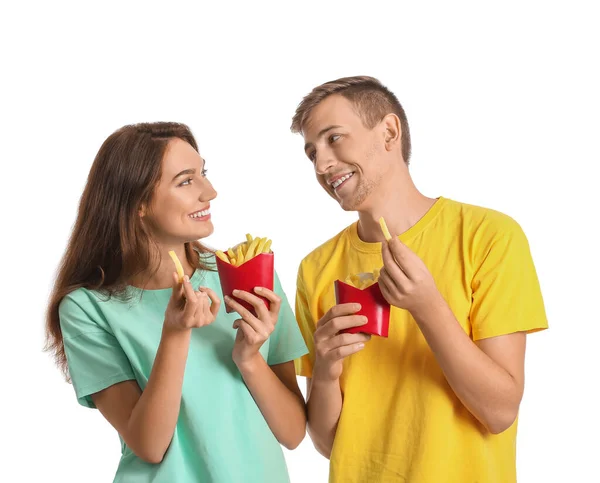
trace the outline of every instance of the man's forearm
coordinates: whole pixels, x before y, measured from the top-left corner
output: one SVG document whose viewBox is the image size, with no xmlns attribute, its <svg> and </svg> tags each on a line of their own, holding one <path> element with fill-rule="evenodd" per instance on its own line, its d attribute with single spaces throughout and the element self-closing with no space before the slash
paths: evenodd
<svg viewBox="0 0 600 483">
<path fill-rule="evenodd" d="M 493 360 L 477 346 L 463 330 L 445 301 L 441 299 L 421 313 L 412 313 L 444 373 L 449 384 L 457 396 L 469 411 L 492 433 L 499 433 L 511 426 L 517 415 L 522 393 L 522 387 L 507 371 Z"/>
<path fill-rule="evenodd" d="M 309 384 L 309 388 L 307 401 L 308 417 L 308 431 L 317 450 L 325 457 L 330 458 L 331 452 L 342 407 L 342 398 L 339 380 L 331 381 L 321 381 L 317 379 L 312 379 Z"/>
</svg>

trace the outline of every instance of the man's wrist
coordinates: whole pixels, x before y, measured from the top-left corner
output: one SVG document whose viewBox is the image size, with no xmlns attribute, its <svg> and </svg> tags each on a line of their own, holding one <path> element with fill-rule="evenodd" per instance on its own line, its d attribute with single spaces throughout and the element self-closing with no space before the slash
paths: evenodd
<svg viewBox="0 0 600 483">
<path fill-rule="evenodd" d="M 419 326 L 426 325 L 432 325 L 437 323 L 442 320 L 448 309 L 448 305 L 440 293 L 436 292 L 435 296 L 431 297 L 428 301 L 410 310 L 411 314 Z"/>
<path fill-rule="evenodd" d="M 315 386 L 327 388 L 332 387 L 339 387 L 339 378 L 331 379 L 333 378 L 328 378 L 321 376 L 316 372 L 315 372 L 311 381 L 311 384 L 314 388 Z"/>
</svg>

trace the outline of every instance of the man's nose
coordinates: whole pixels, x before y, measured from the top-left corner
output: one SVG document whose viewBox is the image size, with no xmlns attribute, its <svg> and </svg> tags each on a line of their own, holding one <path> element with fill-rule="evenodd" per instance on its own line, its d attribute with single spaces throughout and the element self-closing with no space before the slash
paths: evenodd
<svg viewBox="0 0 600 483">
<path fill-rule="evenodd" d="M 317 174 L 322 175 L 326 174 L 335 164 L 335 159 L 331 149 L 323 148 L 317 153 L 315 153 L 315 169 Z"/>
</svg>

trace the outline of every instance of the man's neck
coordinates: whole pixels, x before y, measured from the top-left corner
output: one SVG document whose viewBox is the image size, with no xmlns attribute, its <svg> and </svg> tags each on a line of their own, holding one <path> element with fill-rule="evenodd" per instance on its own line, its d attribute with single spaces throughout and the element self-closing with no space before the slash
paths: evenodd
<svg viewBox="0 0 600 483">
<path fill-rule="evenodd" d="M 359 212 L 358 234 L 361 240 L 368 242 L 381 242 L 385 240 L 379 223 L 380 216 L 384 218 L 392 236 L 396 236 L 405 232 L 419 221 L 435 203 L 436 199 L 427 197 L 420 193 L 409 178 L 406 183 L 401 183 L 402 187 L 394 189 L 382 186 L 377 193 L 371 195 L 372 199 L 367 208 Z"/>
</svg>

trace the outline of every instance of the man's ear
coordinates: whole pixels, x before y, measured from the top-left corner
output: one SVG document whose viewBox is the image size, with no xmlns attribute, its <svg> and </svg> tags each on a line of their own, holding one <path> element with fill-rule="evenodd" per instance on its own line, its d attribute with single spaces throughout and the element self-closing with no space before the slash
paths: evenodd
<svg viewBox="0 0 600 483">
<path fill-rule="evenodd" d="M 390 151 L 401 143 L 402 131 L 400 121 L 397 115 L 390 113 L 383 118 L 382 123 L 384 129 L 384 133 L 385 147 L 387 151 Z"/>
</svg>

